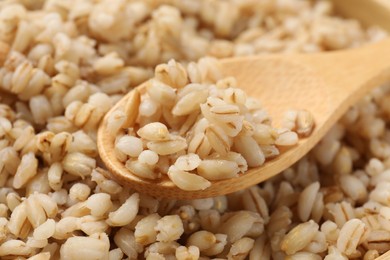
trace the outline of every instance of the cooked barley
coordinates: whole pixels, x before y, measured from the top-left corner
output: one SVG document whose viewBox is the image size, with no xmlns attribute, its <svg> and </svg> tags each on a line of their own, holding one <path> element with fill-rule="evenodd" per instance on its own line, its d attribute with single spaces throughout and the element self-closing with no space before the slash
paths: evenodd
<svg viewBox="0 0 390 260">
<path fill-rule="evenodd" d="M 72 237 L 66 240 L 66 242 L 62 245 L 60 250 L 61 254 L 61 259 L 67 260 L 80 258 L 87 259 L 107 259 L 109 250 L 109 242 L 107 236 L 103 235 L 103 239 L 96 238 L 92 237 L 82 237 L 78 236 Z"/>
<path fill-rule="evenodd" d="M 181 236 L 184 231 L 183 226 L 183 224 L 179 216 L 175 215 L 167 215 L 158 220 L 155 229 L 157 231 L 157 235 L 156 237 L 157 241 L 166 242 L 170 242 L 176 240 Z"/>
<path fill-rule="evenodd" d="M 16 189 L 20 188 L 27 183 L 30 179 L 36 175 L 38 166 L 38 161 L 34 155 L 35 154 L 31 153 L 31 152 L 23 156 L 19 166 L 18 167 L 13 181 L 13 185 Z"/>
<path fill-rule="evenodd" d="M 250 238 L 246 237 L 242 238 L 233 243 L 227 256 L 229 260 L 230 259 L 245 259 L 253 247 L 254 243 L 254 240 Z"/>
<path fill-rule="evenodd" d="M 157 122 L 153 123 L 150 123 L 141 128 L 137 131 L 137 134 L 141 137 L 147 140 L 154 141 L 161 141 L 168 140 L 169 138 L 169 133 L 168 129 L 164 124 Z"/>
<path fill-rule="evenodd" d="M 107 213 L 112 206 L 112 203 L 110 195 L 106 193 L 97 193 L 88 197 L 86 205 L 90 210 L 92 216 L 100 217 Z"/>
<path fill-rule="evenodd" d="M 354 252 L 357 248 L 357 247 L 360 243 L 365 231 L 365 225 L 361 220 L 357 219 L 352 219 L 350 220 L 344 224 L 340 231 L 339 237 L 337 240 L 337 248 L 348 256 L 354 253 Z"/>
<path fill-rule="evenodd" d="M 161 217 L 157 214 L 152 214 L 143 218 L 139 221 L 138 222 L 135 227 L 134 235 L 136 242 L 142 245 L 147 245 L 156 242 L 157 236 L 157 230 L 154 229 L 157 225 L 158 221 Z"/>
<path fill-rule="evenodd" d="M 23 241 L 14 239 L 9 239 L 11 240 L 6 241 L 0 245 L 0 256 L 10 256 L 15 255 L 24 256 L 28 256 L 32 254 L 33 252 L 32 248 L 28 247 Z"/>
<path fill-rule="evenodd" d="M 244 93 L 236 79 L 223 76 L 218 60 L 204 57 L 208 55 L 218 58 L 279 52 L 315 52 L 354 47 L 388 37 L 379 27 L 363 27 L 356 21 L 335 16 L 330 1 L 167 1 L 43 1 L 34 1 L 0 1 L 0 187 L 0 258 L 9 259 L 138 259 L 297 259 L 374 259 L 389 249 L 388 236 L 390 230 L 389 195 L 389 132 L 386 125 L 389 115 L 389 84 L 376 89 L 351 108 L 309 155 L 277 177 L 262 184 L 227 196 L 197 200 L 181 201 L 157 199 L 142 194 L 134 201 L 134 192 L 114 181 L 110 172 L 102 168 L 96 145 L 97 127 L 106 112 L 128 91 L 153 77 L 145 89 L 135 89 L 124 109 L 115 111 L 108 120 L 108 129 L 113 136 L 132 136 L 143 140 L 133 156 L 116 150 L 121 162 L 137 162 L 145 169 L 153 169 L 153 174 L 170 174 L 171 178 L 188 189 L 194 189 L 194 178 L 203 184 L 196 189 L 203 189 L 211 183 L 198 175 L 198 166 L 218 161 L 227 161 L 236 171 L 225 171 L 232 176 L 244 174 L 253 163 L 265 162 L 279 155 L 279 144 L 295 144 L 296 139 L 312 132 L 315 117 L 303 110 L 290 111 L 285 124 L 286 132 L 272 126 L 272 116 L 260 102 Z M 284 254 L 286 240 L 298 226 L 311 224 L 313 219 L 320 227 L 304 248 L 290 255 Z M 163 140 L 146 139 L 137 133 L 140 129 L 156 122 L 164 125 Z M 252 141 L 257 154 L 253 158 L 237 150 L 237 137 Z M 195 236 L 205 233 L 216 239 L 202 249 L 189 245 Z M 359 225 L 351 243 L 344 243 L 352 224 L 359 219 Z M 130 214 L 121 213 L 121 206 L 130 205 Z M 112 227 L 110 220 L 121 225 L 131 221 L 123 227 Z M 183 228 L 172 229 L 164 224 L 177 224 Z M 182 147 L 177 151 L 168 145 L 177 145 L 177 140 Z M 154 150 L 147 148 L 147 140 L 151 141 Z M 160 221 L 170 215 L 176 220 Z M 170 242 L 159 242 L 157 236 L 166 239 Z M 161 156 L 157 151 L 173 153 Z"/>
<path fill-rule="evenodd" d="M 294 228 L 286 235 L 282 241 L 281 245 L 281 249 L 289 255 L 292 255 L 309 245 L 309 243 L 313 240 L 316 235 L 318 231 L 318 224 L 311 220 L 307 222 L 300 224 Z"/>
<path fill-rule="evenodd" d="M 124 226 L 128 224 L 134 219 L 138 212 L 139 204 L 139 195 L 138 193 L 134 193 L 115 211 L 109 213 L 109 215 L 107 221 L 111 226 Z"/>
<path fill-rule="evenodd" d="M 114 240 L 116 244 L 122 251 L 122 252 L 126 255 L 131 259 L 137 259 L 138 254 L 142 249 L 141 245 L 136 243 L 133 232 L 130 230 L 123 227 L 114 235 Z"/>
<path fill-rule="evenodd" d="M 229 161 L 225 160 L 219 160 L 215 159 L 217 160 L 203 160 L 197 168 L 197 173 L 201 176 L 208 180 L 218 180 L 230 178 L 238 177 L 239 168 L 236 162 Z"/>
<path fill-rule="evenodd" d="M 183 171 L 179 169 L 175 166 L 174 165 L 169 167 L 168 171 L 168 175 L 172 182 L 180 188 L 184 190 L 192 191 L 197 190 L 203 190 L 209 187 L 211 184 L 208 180 L 201 176 L 184 171 Z"/>
<path fill-rule="evenodd" d="M 52 219 L 47 219 L 47 220 L 35 229 L 33 233 L 33 237 L 38 240 L 47 239 L 54 235 L 55 231 L 55 221 Z"/>
<path fill-rule="evenodd" d="M 156 165 L 159 160 L 159 157 L 157 153 L 150 150 L 145 150 L 141 152 L 138 157 L 139 162 L 143 164 L 147 164 L 151 166 Z"/>
<path fill-rule="evenodd" d="M 133 136 L 126 136 L 128 135 L 121 137 L 117 142 L 115 146 L 118 150 L 127 155 L 133 157 L 137 157 L 143 150 L 143 145 L 141 139 L 138 138 Z"/>
</svg>

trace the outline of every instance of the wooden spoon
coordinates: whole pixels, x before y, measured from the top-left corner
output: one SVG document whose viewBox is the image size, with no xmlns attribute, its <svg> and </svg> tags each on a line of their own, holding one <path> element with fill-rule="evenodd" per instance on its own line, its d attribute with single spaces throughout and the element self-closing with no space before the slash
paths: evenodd
<svg viewBox="0 0 390 260">
<path fill-rule="evenodd" d="M 245 90 L 248 96 L 258 98 L 271 116 L 274 125 L 278 125 L 284 112 L 289 109 L 308 109 L 314 116 L 316 127 L 308 138 L 301 139 L 297 145 L 289 149 L 274 159 L 268 161 L 260 167 L 250 169 L 245 173 L 236 178 L 212 182 L 210 187 L 202 191 L 184 191 L 175 186 L 166 176 L 162 180 L 154 181 L 139 178 L 129 173 L 128 169 L 117 159 L 114 153 L 114 137 L 109 134 L 106 128 L 108 116 L 117 109 L 123 107 L 134 94 L 134 90 L 130 92 L 109 111 L 103 120 L 98 131 L 98 149 L 102 160 L 113 175 L 120 183 L 125 184 L 138 191 L 157 197 L 181 199 L 192 199 L 210 197 L 226 194 L 243 189 L 266 180 L 278 174 L 293 164 L 311 150 L 346 111 L 372 89 L 390 79 L 390 38 L 364 47 L 350 50 L 311 54 L 285 54 L 230 58 L 222 60 L 224 74 L 234 76 L 238 79 L 238 86 Z M 143 84 L 136 88 L 143 88 Z"/>
<path fill-rule="evenodd" d="M 390 258 L 390 251 L 387 251 L 387 252 L 381 255 L 374 260 L 389 260 Z"/>
</svg>

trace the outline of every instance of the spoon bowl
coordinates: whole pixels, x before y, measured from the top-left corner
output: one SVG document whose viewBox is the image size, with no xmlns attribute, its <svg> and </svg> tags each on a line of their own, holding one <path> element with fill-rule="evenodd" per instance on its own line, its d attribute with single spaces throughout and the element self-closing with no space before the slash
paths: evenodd
<svg viewBox="0 0 390 260">
<path fill-rule="evenodd" d="M 222 195 L 237 191 L 266 180 L 278 174 L 293 164 L 311 150 L 346 111 L 370 90 L 390 79 L 390 38 L 380 42 L 356 49 L 326 53 L 310 54 L 284 54 L 231 58 L 222 60 L 222 68 L 225 75 L 237 77 L 238 86 L 250 96 L 260 100 L 264 107 L 270 115 L 275 126 L 280 125 L 284 112 L 290 109 L 306 109 L 312 113 L 316 124 L 315 128 L 309 137 L 299 140 L 298 144 L 284 151 L 274 159 L 268 160 L 262 166 L 250 169 L 236 178 L 214 181 L 210 187 L 202 191 L 185 191 L 175 186 L 164 174 L 160 180 L 148 180 L 140 178 L 130 173 L 123 163 L 118 160 L 114 152 L 114 137 L 107 131 L 107 120 L 111 113 L 126 106 L 129 100 L 133 100 L 137 91 L 142 91 L 147 82 L 142 84 L 130 92 L 117 103 L 106 115 L 100 125 L 98 132 L 98 149 L 101 158 L 116 180 L 136 190 L 159 198 L 192 199 L 211 197 Z"/>
</svg>

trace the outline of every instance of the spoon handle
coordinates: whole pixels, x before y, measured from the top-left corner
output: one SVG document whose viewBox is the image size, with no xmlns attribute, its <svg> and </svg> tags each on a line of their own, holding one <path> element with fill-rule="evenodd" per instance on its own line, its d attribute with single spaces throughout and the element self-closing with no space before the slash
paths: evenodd
<svg viewBox="0 0 390 260">
<path fill-rule="evenodd" d="M 340 118 L 348 109 L 351 105 L 357 102 L 372 89 L 382 84 L 390 79 L 390 37 L 375 43 L 366 45 L 355 49 L 335 51 L 323 53 L 303 54 L 263 55 L 231 58 L 224 60 L 224 72 L 228 75 L 235 75 L 241 87 L 251 86 L 251 91 L 254 92 L 253 86 L 257 86 L 261 89 L 272 88 L 272 90 L 258 95 L 263 97 L 265 107 L 272 108 L 271 114 L 278 118 L 288 108 L 298 108 L 301 102 L 306 110 L 316 105 L 316 111 L 321 113 L 315 113 L 317 125 L 327 124 L 326 130 Z M 302 102 L 302 97 L 309 99 Z M 278 102 L 277 106 L 272 103 Z M 262 77 L 267 79 L 262 81 Z"/>
<path fill-rule="evenodd" d="M 322 77 L 329 89 L 329 95 L 337 101 L 352 104 L 371 89 L 381 84 L 390 79 L 390 37 L 381 41 L 361 47 L 353 49 L 340 51 L 336 51 L 328 53 L 321 53 L 309 55 L 300 55 L 299 59 L 304 63 L 308 65 L 312 68 Z M 352 98 L 351 102 L 344 102 L 348 98 Z"/>
<path fill-rule="evenodd" d="M 326 106 L 325 113 L 329 114 L 325 118 L 324 124 L 329 126 L 334 124 L 348 109 L 352 104 L 356 104 L 362 97 L 375 87 L 379 86 L 390 79 L 390 37 L 379 42 L 350 50 L 336 51 L 328 53 L 321 53 L 309 55 L 296 55 L 295 62 L 298 62 L 312 69 L 314 73 L 318 75 L 325 84 L 326 88 L 322 92 L 322 100 L 327 104 L 321 104 Z"/>
</svg>

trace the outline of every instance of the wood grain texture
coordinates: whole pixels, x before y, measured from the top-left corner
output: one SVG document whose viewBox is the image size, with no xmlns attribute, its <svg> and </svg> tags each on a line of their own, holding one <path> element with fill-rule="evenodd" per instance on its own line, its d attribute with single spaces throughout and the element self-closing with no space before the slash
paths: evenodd
<svg viewBox="0 0 390 260">
<path fill-rule="evenodd" d="M 107 133 L 106 125 L 107 117 L 115 110 L 124 105 L 133 92 L 129 93 L 107 113 L 99 129 L 98 136 L 98 147 L 101 158 L 108 168 L 120 182 L 125 183 L 138 191 L 159 197 L 182 199 L 191 199 L 217 196 L 243 189 L 268 179 L 279 173 L 293 164 L 308 152 L 325 134 L 338 119 L 346 112 L 350 105 L 355 103 L 373 88 L 390 79 L 390 64 L 389 59 L 390 39 L 364 47 L 351 50 L 314 54 L 268 55 L 234 58 L 223 60 L 223 69 L 226 75 L 232 75 L 236 77 L 240 86 L 248 95 L 259 99 L 271 116 L 277 126 L 280 121 L 285 110 L 292 109 L 308 109 L 314 116 L 316 127 L 310 137 L 299 141 L 297 145 L 284 152 L 279 156 L 260 167 L 251 169 L 237 178 L 213 182 L 211 187 L 203 191 L 191 192 L 181 190 L 166 178 L 161 181 L 152 181 L 141 179 L 129 173 L 124 164 L 118 161 L 114 153 L 114 138 Z"/>
<path fill-rule="evenodd" d="M 378 260 L 390 260 L 390 251 L 387 252 L 375 259 Z"/>
</svg>

